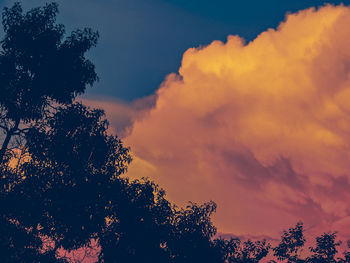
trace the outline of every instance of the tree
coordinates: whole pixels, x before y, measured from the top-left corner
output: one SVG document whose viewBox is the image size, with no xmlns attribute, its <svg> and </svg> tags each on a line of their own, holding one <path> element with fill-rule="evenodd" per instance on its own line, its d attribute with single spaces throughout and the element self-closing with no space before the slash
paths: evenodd
<svg viewBox="0 0 350 263">
<path fill-rule="evenodd" d="M 116 178 L 126 170 L 126 166 L 131 160 L 128 151 L 117 138 L 106 134 L 108 126 L 101 110 L 90 110 L 86 107 L 77 103 L 59 109 L 56 114 L 46 120 L 41 127 L 31 128 L 26 135 L 26 149 L 32 158 L 21 165 L 21 172 L 26 178 L 15 185 L 12 190 L 7 196 L 9 207 L 15 207 L 16 211 L 10 212 L 14 217 L 28 228 L 37 228 L 40 224 L 40 230 L 38 234 L 50 237 L 56 243 L 56 247 L 62 247 L 69 250 L 81 247 L 89 243 L 96 233 L 99 233 L 105 224 L 105 218 L 109 216 L 107 208 L 110 200 L 106 193 L 109 187 L 113 186 L 115 191 L 120 191 L 120 184 Z"/>
<path fill-rule="evenodd" d="M 277 259 L 282 261 L 286 261 L 289 263 L 299 263 L 304 262 L 304 260 L 300 258 L 300 252 L 301 252 L 306 240 L 305 239 L 303 232 L 303 223 L 299 222 L 298 222 L 294 228 L 291 228 L 287 231 L 283 230 L 283 235 L 281 236 L 281 240 L 278 246 L 274 248 L 273 247 L 274 255 Z"/>
<path fill-rule="evenodd" d="M 74 99 L 98 79 L 93 65 L 84 54 L 97 43 L 98 34 L 90 29 L 78 30 L 66 37 L 63 25 L 56 24 L 57 4 L 49 4 L 41 8 L 35 8 L 24 14 L 19 3 L 3 11 L 3 21 L 5 36 L 1 42 L 0 63 L 0 127 L 3 137 L 0 152 L 0 262 L 67 262 L 68 258 L 59 257 L 58 249 L 69 251 L 85 248 L 95 241 L 99 254 L 97 260 L 101 262 L 114 262 L 193 263 L 200 262 L 223 263 L 257 263 L 266 257 L 272 247 L 264 240 L 254 242 L 250 240 L 243 242 L 238 239 L 215 239 L 216 229 L 210 217 L 216 210 L 216 204 L 212 201 L 201 205 L 190 202 L 186 208 L 180 208 L 170 203 L 165 196 L 165 191 L 149 179 L 131 180 L 123 175 L 132 159 L 129 150 L 118 137 L 108 132 L 108 123 L 103 110 L 88 108 Z M 273 250 L 277 260 L 291 262 L 344 263 L 350 261 L 349 253 L 345 253 L 343 259 L 336 258 L 338 245 L 335 233 L 326 233 L 316 239 L 316 246 L 311 248 L 309 257 L 301 260 L 300 253 L 305 243 L 302 222 L 284 232 L 279 243 Z"/>
<path fill-rule="evenodd" d="M 335 257 L 338 252 L 337 247 L 342 243 L 340 242 L 336 242 L 336 233 L 325 233 L 319 237 L 316 237 L 316 246 L 312 248 L 311 246 L 310 251 L 314 253 L 308 258 L 307 262 L 318 263 L 334 263 L 338 262 Z"/>
<path fill-rule="evenodd" d="M 340 241 L 336 241 L 336 233 L 325 233 L 318 237 L 316 237 L 316 243 L 315 247 L 310 247 L 308 252 L 304 253 L 307 255 L 305 259 L 302 259 L 300 255 L 301 252 L 306 240 L 305 240 L 303 232 L 303 225 L 300 221 L 295 227 L 283 232 L 280 243 L 274 249 L 273 247 L 274 255 L 278 261 L 286 261 L 292 263 L 303 263 L 301 262 L 310 263 L 349 263 L 350 259 L 349 252 L 345 252 L 342 258 L 337 258 L 338 249 L 337 248 L 341 243 Z M 350 247 L 349 243 L 348 246 Z"/>
<path fill-rule="evenodd" d="M 106 262 L 138 262 L 145 259 L 154 262 L 185 262 L 196 260 L 212 245 L 211 239 L 216 230 L 209 217 L 215 210 L 215 203 L 202 205 L 192 204 L 185 209 L 179 209 L 165 200 L 165 192 L 149 180 L 130 181 L 122 176 L 131 160 L 130 152 L 117 137 L 107 133 L 108 123 L 102 110 L 91 109 L 73 100 L 77 95 L 83 93 L 87 85 L 92 85 L 97 78 L 93 64 L 83 56 L 96 43 L 98 34 L 89 29 L 75 31 L 64 40 L 64 26 L 55 24 L 57 4 L 50 4 L 23 14 L 20 4 L 16 4 L 3 12 L 3 20 L 5 35 L 0 56 L 0 94 L 1 128 L 4 134 L 4 140 L 0 149 L 1 183 L 0 201 L 1 205 L 1 219 L 6 227 L 1 229 L 0 245 L 6 262 L 27 262 L 57 260 L 57 251 L 62 248 L 69 251 L 87 246 L 93 239 L 97 240 L 101 252 L 98 260 Z"/>
<path fill-rule="evenodd" d="M 9 159 L 14 152 L 9 150 L 19 147 L 18 138 L 21 138 L 33 122 L 39 121 L 46 115 L 50 113 L 51 108 L 58 104 L 69 104 L 78 95 L 83 93 L 88 85 L 92 85 L 97 79 L 94 66 L 85 56 L 86 52 L 97 43 L 98 34 L 90 29 L 76 30 L 66 37 L 64 26 L 56 23 L 56 16 L 58 12 L 58 4 L 52 3 L 40 8 L 35 8 L 24 14 L 20 4 L 16 3 L 13 7 L 4 9 L 2 21 L 5 35 L 1 41 L 0 64 L 0 129 L 4 136 L 0 151 L 0 166 L 4 164 L 4 161 Z"/>
<path fill-rule="evenodd" d="M 212 224 L 211 216 L 216 210 L 216 205 L 213 201 L 200 205 L 190 202 L 188 206 L 184 209 L 175 209 L 171 221 L 171 230 L 170 237 L 167 243 L 167 246 L 170 253 L 170 257 L 174 263 L 197 262 L 219 262 L 219 255 L 215 249 L 212 240 L 216 233 L 216 227 Z"/>
<path fill-rule="evenodd" d="M 169 262 L 169 255 L 168 242 L 172 227 L 170 219 L 173 217 L 173 207 L 165 198 L 165 192 L 152 182 L 146 179 L 130 181 L 126 179 L 122 181 L 123 185 L 120 191 L 115 191 L 112 187 L 108 193 L 111 197 L 111 202 L 109 208 L 111 213 L 107 224 L 104 230 L 98 236 L 101 252 L 99 259 L 102 262 L 155 262 L 153 263 Z"/>
<path fill-rule="evenodd" d="M 46 251 L 45 253 L 41 253 L 37 248 L 42 246 L 42 241 L 39 237 L 32 235 L 28 234 L 28 230 L 19 225 L 14 222 L 9 222 L 6 217 L 5 218 L 2 213 L 0 220 L 0 262 L 9 262 L 13 263 L 20 262 L 65 262 L 62 260 L 58 260 L 55 256 L 55 254 L 50 251 Z"/>
<path fill-rule="evenodd" d="M 37 187 L 24 188 L 32 179 L 24 168 L 29 169 L 29 165 L 23 166 L 22 157 L 32 150 L 30 158 L 38 160 L 38 155 L 34 156 L 35 147 L 30 147 L 30 141 L 34 139 L 33 132 L 36 128 L 46 129 L 45 123 L 61 110 L 60 105 L 70 105 L 74 98 L 85 91 L 86 87 L 93 84 L 97 79 L 94 66 L 85 56 L 86 52 L 97 43 L 98 34 L 90 29 L 77 30 L 65 37 L 64 25 L 56 24 L 56 16 L 58 12 L 57 4 L 53 3 L 40 8 L 35 8 L 26 13 L 23 13 L 20 3 L 15 3 L 12 8 L 5 8 L 3 14 L 3 26 L 5 35 L 1 41 L 0 60 L 0 134 L 3 140 L 0 145 L 0 160 L 1 184 L 0 195 L 1 209 L 0 213 L 1 229 L 0 250 L 2 258 L 1 262 L 30 262 L 41 261 L 41 257 L 45 254 L 54 259 L 55 255 L 51 253 L 39 253 L 43 240 L 42 231 L 39 233 L 35 227 L 42 227 L 33 218 L 39 209 L 30 211 L 29 207 L 34 208 L 33 203 L 26 207 L 23 197 Z M 33 221 L 25 225 L 23 218 Z M 22 180 L 27 176 L 27 181 Z M 17 162 L 14 166 L 13 160 Z M 29 212 L 26 216 L 25 211 Z"/>
<path fill-rule="evenodd" d="M 219 238 L 214 240 L 215 246 L 219 251 L 221 256 L 221 262 L 226 263 L 257 263 L 267 256 L 271 247 L 271 245 L 264 240 L 254 242 L 250 240 L 243 242 L 238 238 L 232 238 L 229 240 Z"/>
</svg>

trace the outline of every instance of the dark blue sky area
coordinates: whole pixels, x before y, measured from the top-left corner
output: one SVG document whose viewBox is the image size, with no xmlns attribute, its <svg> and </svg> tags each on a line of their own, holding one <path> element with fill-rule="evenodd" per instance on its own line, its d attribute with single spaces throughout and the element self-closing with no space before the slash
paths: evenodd
<svg viewBox="0 0 350 263">
<path fill-rule="evenodd" d="M 284 18 L 286 12 L 292 12 L 309 7 L 322 5 L 326 3 L 340 4 L 338 3 L 350 4 L 350 0 L 346 1 L 294 0 L 240 0 L 119 0 L 58 0 L 60 11 L 59 21 L 65 24 L 69 30 L 86 26 L 94 28 L 100 32 L 101 37 L 97 48 L 89 53 L 96 66 L 100 77 L 100 82 L 96 84 L 94 88 L 89 90 L 87 94 L 111 97 L 124 100 L 130 100 L 152 94 L 157 88 L 167 74 L 178 70 L 183 52 L 189 48 L 208 44 L 214 40 L 225 40 L 228 34 L 237 34 L 249 40 L 253 39 L 261 32 L 271 27 L 275 28 Z M 25 8 L 41 5 L 48 1 L 38 0 L 27 0 L 22 2 Z M 11 5 L 14 1 L 0 1 L 1 7 Z"/>
</svg>

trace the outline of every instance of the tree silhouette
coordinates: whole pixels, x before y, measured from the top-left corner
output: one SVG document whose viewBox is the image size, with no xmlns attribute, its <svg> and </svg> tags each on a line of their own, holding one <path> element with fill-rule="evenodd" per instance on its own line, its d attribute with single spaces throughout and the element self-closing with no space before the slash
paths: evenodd
<svg viewBox="0 0 350 263">
<path fill-rule="evenodd" d="M 112 187 L 108 193 L 111 197 L 111 203 L 109 207 L 111 212 L 104 230 L 99 236 L 99 243 L 101 247 L 100 262 L 168 262 L 169 256 L 169 252 L 167 249 L 167 242 L 171 228 L 170 219 L 173 212 L 170 203 L 165 199 L 163 190 L 159 189 L 157 185 L 147 179 L 130 182 L 126 179 L 121 181 L 123 185 L 119 191 L 115 191 Z"/>
<path fill-rule="evenodd" d="M 66 249 L 76 249 L 89 243 L 96 233 L 100 232 L 105 223 L 105 219 L 109 214 L 106 208 L 110 200 L 106 194 L 106 190 L 113 185 L 115 191 L 119 190 L 119 182 L 115 182 L 117 177 L 126 170 L 126 166 L 131 160 L 127 150 L 116 137 L 106 135 L 107 125 L 106 120 L 102 119 L 103 114 L 102 110 L 91 110 L 80 104 L 76 103 L 61 109 L 44 123 L 44 128 L 31 128 L 26 135 L 26 149 L 31 156 L 30 160 L 22 164 L 20 172 L 26 177 L 23 181 L 15 185 L 8 198 L 11 202 L 12 207 L 16 207 L 17 213 L 13 212 L 17 220 L 21 222 L 28 227 L 34 227 L 40 224 L 40 235 L 48 236 L 56 242 L 56 246 L 61 246 Z M 18 210 L 20 206 L 24 207 L 19 211 Z"/>
<path fill-rule="evenodd" d="M 100 262 L 138 262 L 142 260 L 157 262 L 187 262 L 203 258 L 207 250 L 212 247 L 211 239 L 216 231 L 209 218 L 216 208 L 214 202 L 201 205 L 191 204 L 185 209 L 180 209 L 166 201 L 164 191 L 148 179 L 131 181 L 121 176 L 126 170 L 131 158 L 128 150 L 117 137 L 107 134 L 108 123 L 102 110 L 91 109 L 73 100 L 77 95 L 83 93 L 87 85 L 92 85 L 97 78 L 93 64 L 83 56 L 97 42 L 97 34 L 88 29 L 76 31 L 64 39 L 64 26 L 55 24 L 58 9 L 55 3 L 23 13 L 19 3 L 3 12 L 3 21 L 5 36 L 2 42 L 2 51 L 0 59 L 0 92 L 1 128 L 5 137 L 0 151 L 1 181 L 1 218 L 5 227 L 1 229 L 1 250 L 6 262 L 29 262 L 57 260 L 57 251 L 62 248 L 69 251 L 87 246 L 93 239 L 97 240 L 101 252 L 99 258 Z"/>
<path fill-rule="evenodd" d="M 308 260 L 308 262 L 323 263 L 333 263 L 338 262 L 336 259 L 336 255 L 338 252 L 337 247 L 342 243 L 340 242 L 336 242 L 336 233 L 325 233 L 319 237 L 316 238 L 316 246 L 310 248 L 311 252 L 313 252 L 313 254 Z"/>
<path fill-rule="evenodd" d="M 211 216 L 216 210 L 216 205 L 214 202 L 210 202 L 200 205 L 190 202 L 188 206 L 184 209 L 175 210 L 171 221 L 172 229 L 171 235 L 167 245 L 171 254 L 172 262 L 180 263 L 189 262 L 219 262 L 219 255 L 216 251 L 212 239 L 217 231 L 211 220 Z"/>
<path fill-rule="evenodd" d="M 103 110 L 90 108 L 75 100 L 76 96 L 83 93 L 88 85 L 92 85 L 97 79 L 94 66 L 85 56 L 86 52 L 97 43 L 98 34 L 90 29 L 77 30 L 65 37 L 64 25 L 56 24 L 58 6 L 54 3 L 23 13 L 21 5 L 17 3 L 11 8 L 5 8 L 3 14 L 4 37 L 1 41 L 0 64 L 0 128 L 3 138 L 0 151 L 0 262 L 66 262 L 71 259 L 59 255 L 61 249 L 68 252 L 87 247 L 94 242 L 98 253 L 96 259 L 100 262 L 137 263 L 141 262 L 164 263 L 257 263 L 265 259 L 272 247 L 266 240 L 258 241 L 215 238 L 217 230 L 210 217 L 216 210 L 216 204 L 212 201 L 203 204 L 189 203 L 186 208 L 180 208 L 168 201 L 163 190 L 156 184 L 148 179 L 132 180 L 123 175 L 132 159 L 129 150 L 118 138 L 108 132 L 108 123 Z M 338 246 L 335 233 L 326 233 L 316 239 L 316 244 L 303 260 L 300 255 L 305 242 L 302 223 L 298 223 L 295 227 L 283 232 L 280 243 L 272 249 L 277 261 L 293 263 L 350 263 L 350 253 L 345 253 L 343 258 L 337 258 Z"/>
<path fill-rule="evenodd" d="M 2 212 L 0 219 L 0 262 L 9 262 L 13 263 L 18 262 L 65 262 L 56 258 L 54 253 L 50 251 L 45 253 L 40 253 L 37 248 L 42 246 L 42 241 L 39 237 L 32 235 L 28 234 L 28 230 L 12 222 L 10 222 L 4 217 Z"/>
<path fill-rule="evenodd" d="M 45 237 L 55 242 L 55 249 L 60 246 L 70 249 L 79 247 L 88 242 L 105 220 L 100 210 L 94 211 L 94 206 L 106 204 L 98 201 L 102 198 L 102 183 L 107 184 L 106 172 L 110 176 L 115 177 L 125 171 L 126 165 L 131 160 L 127 150 L 117 138 L 106 134 L 107 121 L 103 119 L 103 111 L 89 109 L 80 104 L 72 102 L 76 96 L 83 93 L 88 85 L 92 85 L 97 79 L 94 66 L 85 56 L 86 52 L 97 43 L 98 34 L 90 29 L 77 30 L 65 37 L 64 25 L 56 24 L 56 16 L 58 12 L 57 4 L 53 3 L 40 8 L 35 8 L 24 14 L 20 4 L 15 3 L 12 8 L 5 8 L 3 14 L 3 24 L 5 35 L 1 42 L 0 65 L 0 127 L 3 138 L 0 151 L 1 188 L 0 192 L 1 212 L 1 250 L 3 258 L 2 262 L 37 262 L 45 254 L 55 258 L 55 251 L 41 252 Z"/>
<path fill-rule="evenodd" d="M 278 261 L 293 263 L 350 263 L 350 256 L 348 251 L 343 254 L 343 258 L 337 257 L 338 251 L 337 247 L 339 247 L 341 243 L 340 241 L 336 241 L 336 233 L 325 233 L 318 237 L 316 237 L 316 244 L 314 247 L 310 247 L 309 251 L 305 251 L 306 258 L 302 259 L 300 253 L 301 253 L 306 240 L 305 239 L 303 231 L 303 225 L 300 221 L 294 228 L 291 228 L 287 231 L 283 231 L 280 242 L 277 246 L 273 248 L 274 254 Z M 348 247 L 350 247 L 349 242 L 348 243 Z"/>
<path fill-rule="evenodd" d="M 255 263 L 259 262 L 268 255 L 271 245 L 264 240 L 254 242 L 250 240 L 243 242 L 237 238 L 231 238 L 230 240 L 220 239 L 222 238 L 214 240 L 215 246 L 220 252 L 221 258 L 220 262 L 229 263 Z"/>
<path fill-rule="evenodd" d="M 0 64 L 0 128 L 4 136 L 0 151 L 0 164 L 1 166 L 13 151 L 8 150 L 18 147 L 18 142 L 13 137 L 22 136 L 27 130 L 27 126 L 36 121 L 40 121 L 50 110 L 53 105 L 71 103 L 74 98 L 85 91 L 87 85 L 91 85 L 97 80 L 94 65 L 83 55 L 97 43 L 98 34 L 90 29 L 76 30 L 66 38 L 64 26 L 56 23 L 56 16 L 58 12 L 58 4 L 52 3 L 40 8 L 36 8 L 24 14 L 20 4 L 16 3 L 13 7 L 4 9 L 2 22 L 5 35 L 1 41 Z M 12 140 L 14 144 L 10 148 Z"/>
<path fill-rule="evenodd" d="M 289 263 L 295 262 L 297 263 L 301 263 L 305 261 L 300 258 L 300 252 L 301 252 L 306 240 L 305 239 L 303 231 L 303 223 L 299 222 L 298 222 L 294 228 L 291 228 L 287 231 L 283 230 L 283 234 L 281 237 L 281 241 L 277 247 L 273 248 L 274 254 L 274 255 L 278 260 L 285 261 Z"/>
</svg>

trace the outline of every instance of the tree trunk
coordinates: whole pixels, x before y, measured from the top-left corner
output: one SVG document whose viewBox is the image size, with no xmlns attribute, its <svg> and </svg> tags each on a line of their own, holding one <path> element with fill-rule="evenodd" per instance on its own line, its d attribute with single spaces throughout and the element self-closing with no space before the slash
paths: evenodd
<svg viewBox="0 0 350 263">
<path fill-rule="evenodd" d="M 15 131 L 17 131 L 20 121 L 21 120 L 16 120 L 15 123 L 14 127 L 9 130 L 6 134 L 6 137 L 4 141 L 0 150 L 0 165 L 2 165 L 4 160 L 5 154 L 11 139 Z"/>
</svg>

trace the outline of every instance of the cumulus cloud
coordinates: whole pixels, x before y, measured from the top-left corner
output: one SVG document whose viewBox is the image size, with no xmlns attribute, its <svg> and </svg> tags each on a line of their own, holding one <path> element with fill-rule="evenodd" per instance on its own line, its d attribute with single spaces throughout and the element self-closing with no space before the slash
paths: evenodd
<svg viewBox="0 0 350 263">
<path fill-rule="evenodd" d="M 215 41 L 205 47 L 189 49 L 185 52 L 179 72 L 168 75 L 156 93 L 156 101 L 154 107 L 132 113 L 127 125 L 129 133 L 125 140 L 135 153 L 135 158 L 128 175 L 137 177 L 148 176 L 165 188 L 170 199 L 181 205 L 188 200 L 201 202 L 212 199 L 218 203 L 218 209 L 215 220 L 220 232 L 238 235 L 265 235 L 277 237 L 281 229 L 294 225 L 298 220 L 305 221 L 308 231 L 333 230 L 342 230 L 345 236 L 350 237 L 349 225 L 350 171 L 350 26 L 350 7 L 328 5 L 318 9 L 309 9 L 287 15 L 286 19 L 276 30 L 272 29 L 262 33 L 253 41 L 247 43 L 238 36 L 229 36 L 226 43 Z"/>
</svg>

